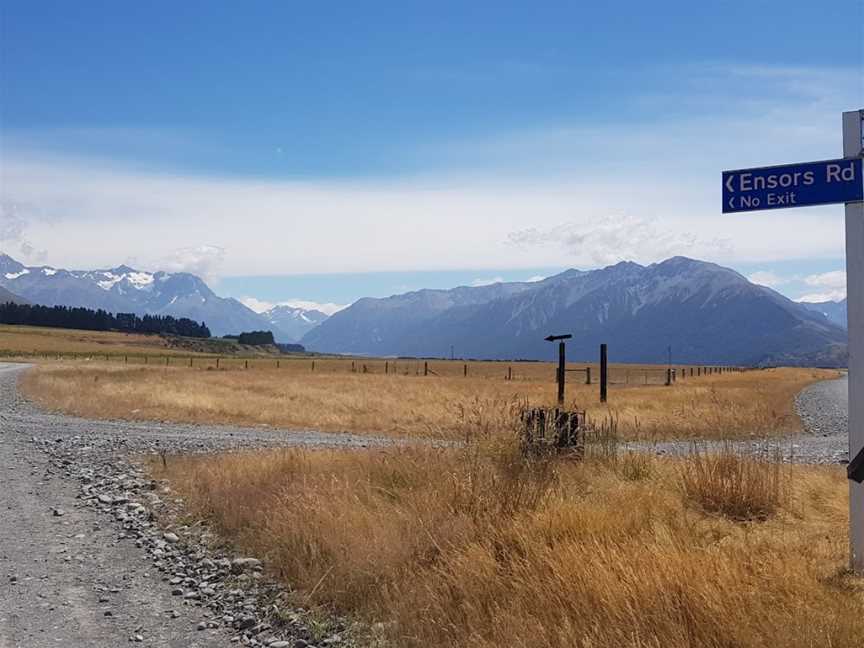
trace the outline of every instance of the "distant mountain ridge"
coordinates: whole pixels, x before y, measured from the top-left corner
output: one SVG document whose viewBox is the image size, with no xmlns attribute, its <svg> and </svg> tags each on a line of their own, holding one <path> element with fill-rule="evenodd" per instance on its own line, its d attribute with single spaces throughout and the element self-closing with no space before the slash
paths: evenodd
<svg viewBox="0 0 864 648">
<path fill-rule="evenodd" d="M 270 323 L 235 299 L 217 297 L 200 277 L 189 273 L 145 272 L 124 265 L 105 270 L 70 271 L 49 266 L 27 266 L 0 252 L 0 286 L 33 303 L 47 306 L 62 305 L 103 309 L 113 313 L 130 312 L 138 314 L 168 315 L 206 322 L 214 336 L 270 328 Z"/>
<path fill-rule="evenodd" d="M 808 302 L 798 302 L 810 310 L 821 314 L 830 321 L 845 329 L 848 329 L 848 314 L 847 299 L 840 300 L 842 301 Z"/>
<path fill-rule="evenodd" d="M 259 314 L 272 325 L 278 342 L 285 342 L 292 343 L 299 342 L 305 334 L 326 320 L 328 315 L 316 309 L 306 309 L 294 306 L 281 304 Z"/>
<path fill-rule="evenodd" d="M 551 333 L 573 333 L 567 352 L 572 359 L 596 359 L 600 342 L 609 343 L 612 360 L 626 362 L 665 362 L 670 344 L 675 363 L 778 364 L 842 364 L 845 360 L 846 332 L 822 316 L 768 288 L 752 284 L 737 272 L 717 265 L 683 257 L 676 257 L 648 266 L 627 262 L 588 272 L 571 270 L 535 283 L 502 283 L 481 287 L 461 287 L 450 290 L 423 290 L 381 299 L 362 299 L 336 314 L 305 335 L 302 344 L 315 351 L 383 355 L 447 356 L 451 345 L 460 357 L 550 359 L 554 350 L 542 338 Z"/>
</svg>

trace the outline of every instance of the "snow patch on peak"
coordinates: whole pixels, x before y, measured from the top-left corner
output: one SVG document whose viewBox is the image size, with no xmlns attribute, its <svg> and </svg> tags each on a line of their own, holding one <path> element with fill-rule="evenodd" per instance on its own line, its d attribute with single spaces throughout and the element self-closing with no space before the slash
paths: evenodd
<svg viewBox="0 0 864 648">
<path fill-rule="evenodd" d="M 154 278 L 152 274 L 142 272 L 132 271 L 125 275 L 129 283 L 135 287 L 140 289 L 152 285 L 154 282 Z"/>
<path fill-rule="evenodd" d="M 43 269 L 42 267 L 42 273 L 46 276 L 52 276 L 56 274 L 57 270 L 53 268 L 48 267 L 44 267 Z"/>
<path fill-rule="evenodd" d="M 123 275 L 115 275 L 109 271 L 102 273 L 102 275 L 105 279 L 96 282 L 99 287 L 106 291 L 110 291 L 112 287 L 123 279 Z"/>
<path fill-rule="evenodd" d="M 4 275 L 6 279 L 15 279 L 19 277 L 30 273 L 29 269 L 23 267 L 19 272 L 11 273 L 7 273 Z"/>
</svg>

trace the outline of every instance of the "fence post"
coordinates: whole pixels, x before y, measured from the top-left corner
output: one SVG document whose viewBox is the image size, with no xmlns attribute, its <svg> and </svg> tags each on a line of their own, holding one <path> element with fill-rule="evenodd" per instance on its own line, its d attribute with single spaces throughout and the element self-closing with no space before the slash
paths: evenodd
<svg viewBox="0 0 864 648">
<path fill-rule="evenodd" d="M 314 374 L 315 368 L 315 362 L 313 359 L 311 366 L 311 370 Z"/>
<path fill-rule="evenodd" d="M 276 361 L 276 367 L 278 370 L 281 366 L 280 360 L 278 358 Z"/>
<path fill-rule="evenodd" d="M 216 359 L 216 369 L 219 369 L 220 362 L 220 358 L 218 356 Z"/>
<path fill-rule="evenodd" d="M 189 363 L 190 369 L 193 365 L 193 357 L 190 356 L 189 359 Z"/>
<path fill-rule="evenodd" d="M 586 368 L 586 385 L 591 385 L 591 367 L 589 366 L 587 367 Z"/>
<path fill-rule="evenodd" d="M 249 367 L 249 365 L 248 360 L 243 361 L 245 362 L 245 369 L 248 369 Z"/>
<path fill-rule="evenodd" d="M 424 376 L 428 376 L 428 361 L 424 361 Z"/>
<path fill-rule="evenodd" d="M 468 373 L 468 368 L 467 364 L 463 364 L 463 377 L 467 377 Z"/>
<path fill-rule="evenodd" d="M 558 386 L 557 401 L 559 405 L 563 405 L 564 401 L 565 384 L 566 376 L 566 371 L 565 342 L 560 340 L 559 345 L 559 360 L 557 373 L 558 375 Z"/>
<path fill-rule="evenodd" d="M 671 368 L 667 368 L 666 373 L 666 386 L 671 386 L 672 382 L 672 370 Z"/>
<path fill-rule="evenodd" d="M 512 381 L 512 367 L 508 366 L 508 374 L 507 379 L 508 381 Z"/>
<path fill-rule="evenodd" d="M 607 400 L 607 385 L 608 377 L 607 354 L 607 344 L 600 344 L 600 402 L 604 404 Z"/>
<path fill-rule="evenodd" d="M 124 358 L 124 364 L 128 364 L 128 355 L 125 355 Z"/>
<path fill-rule="evenodd" d="M 389 361 L 385 361 L 385 374 L 386 376 L 389 372 Z"/>
<path fill-rule="evenodd" d="M 356 372 L 355 361 L 352 361 L 351 369 L 352 373 Z"/>
</svg>

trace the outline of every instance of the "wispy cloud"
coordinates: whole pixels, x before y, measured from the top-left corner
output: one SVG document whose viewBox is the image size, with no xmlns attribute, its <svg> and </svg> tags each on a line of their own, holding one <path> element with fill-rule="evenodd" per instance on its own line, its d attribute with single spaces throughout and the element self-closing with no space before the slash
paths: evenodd
<svg viewBox="0 0 864 648">
<path fill-rule="evenodd" d="M 505 278 L 498 276 L 495 277 L 487 278 L 477 278 L 471 282 L 471 286 L 475 287 L 479 287 L 493 285 L 497 283 L 503 283 Z"/>
<path fill-rule="evenodd" d="M 781 276 L 772 271 L 758 271 L 749 275 L 747 278 L 752 283 L 772 288 L 776 288 L 790 283 L 795 278 L 789 277 Z"/>
<path fill-rule="evenodd" d="M 847 281 L 846 272 L 842 270 L 834 271 L 811 275 L 804 278 L 804 282 L 807 286 L 818 289 L 802 296 L 797 301 L 815 302 L 834 301 L 840 301 L 846 298 L 847 294 Z"/>
</svg>

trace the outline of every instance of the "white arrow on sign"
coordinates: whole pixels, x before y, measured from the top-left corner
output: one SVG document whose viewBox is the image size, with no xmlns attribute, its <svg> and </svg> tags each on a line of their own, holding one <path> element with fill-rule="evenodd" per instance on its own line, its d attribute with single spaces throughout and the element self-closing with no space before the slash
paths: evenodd
<svg viewBox="0 0 864 648">
<path fill-rule="evenodd" d="M 730 193 L 734 193 L 734 188 L 731 184 L 734 178 L 734 175 L 730 174 L 727 178 L 725 185 L 727 189 Z M 731 208 L 731 203 L 730 206 Z"/>
</svg>

